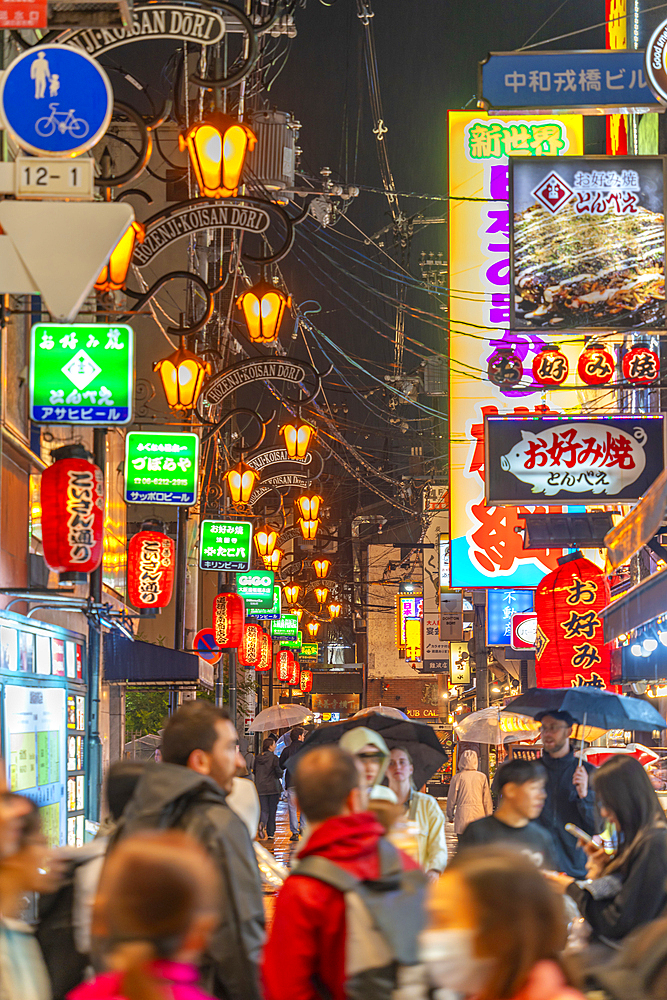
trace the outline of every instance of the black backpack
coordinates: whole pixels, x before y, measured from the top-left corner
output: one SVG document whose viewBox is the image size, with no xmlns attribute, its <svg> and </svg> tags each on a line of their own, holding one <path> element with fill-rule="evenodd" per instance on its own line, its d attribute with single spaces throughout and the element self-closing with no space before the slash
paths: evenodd
<svg viewBox="0 0 667 1000">
<path fill-rule="evenodd" d="M 86 968 L 90 965 L 90 956 L 81 954 L 76 948 L 73 925 L 74 885 L 76 868 L 88 861 L 79 862 L 73 861 L 68 864 L 58 889 L 54 893 L 40 895 L 38 905 L 38 922 L 35 935 L 43 954 L 51 983 L 53 1000 L 64 1000 L 68 992 L 83 981 Z"/>
<path fill-rule="evenodd" d="M 403 870 L 399 852 L 391 842 L 383 838 L 378 843 L 380 873 L 378 879 L 362 881 L 328 859 L 315 855 L 304 858 L 292 870 L 292 874 L 311 877 L 330 885 L 346 895 L 346 994 L 349 1000 L 389 1000 L 396 986 L 400 967 L 414 965 L 418 962 L 417 939 L 425 923 L 425 897 L 427 878 L 421 870 Z M 327 996 L 322 984 L 314 983 L 321 997 Z"/>
</svg>

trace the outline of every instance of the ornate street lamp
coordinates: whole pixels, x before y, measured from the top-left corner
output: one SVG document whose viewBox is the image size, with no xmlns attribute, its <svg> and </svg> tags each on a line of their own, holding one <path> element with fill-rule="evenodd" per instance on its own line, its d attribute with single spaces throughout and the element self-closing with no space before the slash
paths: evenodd
<svg viewBox="0 0 667 1000">
<path fill-rule="evenodd" d="M 301 591 L 301 586 L 298 584 L 289 584 L 283 586 L 283 594 L 288 605 L 295 605 L 299 598 Z"/>
<path fill-rule="evenodd" d="M 291 307 L 291 297 L 286 295 L 277 287 L 262 279 L 257 284 L 243 292 L 237 300 L 237 306 L 242 310 L 251 342 L 256 343 L 272 343 L 278 338 L 285 309 Z"/>
<path fill-rule="evenodd" d="M 228 469 L 223 478 L 227 483 L 232 502 L 236 505 L 243 504 L 247 504 L 255 486 L 260 478 L 260 474 L 241 460 L 236 466 Z"/>
<path fill-rule="evenodd" d="M 143 243 L 145 236 L 145 229 L 142 223 L 134 221 L 130 225 L 112 251 L 108 264 L 102 270 L 94 286 L 97 292 L 108 292 L 124 289 L 133 253 L 137 242 Z"/>
<path fill-rule="evenodd" d="M 290 612 L 291 613 L 296 614 L 298 621 L 299 625 L 300 625 L 303 614 L 304 613 L 303 608 L 297 608 Z"/>
<path fill-rule="evenodd" d="M 267 523 L 257 529 L 254 535 L 254 541 L 257 553 L 261 558 L 270 557 L 274 550 L 278 540 L 278 532 Z"/>
<path fill-rule="evenodd" d="M 320 507 L 323 501 L 322 496 L 314 492 L 303 494 L 296 499 L 296 503 L 302 519 L 306 521 L 318 519 Z"/>
<path fill-rule="evenodd" d="M 299 418 L 293 423 L 284 424 L 279 430 L 279 434 L 284 434 L 285 446 L 290 459 L 298 458 L 302 458 L 306 456 L 311 440 L 316 433 L 315 428 L 310 424 L 303 422 Z"/>
<path fill-rule="evenodd" d="M 255 135 L 247 125 L 220 112 L 213 112 L 208 115 L 206 120 L 194 123 L 186 132 L 179 135 L 179 148 L 182 152 L 187 149 L 200 192 L 205 197 L 220 198 L 236 196 L 239 187 L 247 153 L 253 149 L 257 140 Z"/>
<path fill-rule="evenodd" d="M 328 607 L 329 615 L 332 620 L 339 617 L 341 615 L 342 607 L 340 604 L 332 603 Z"/>
<path fill-rule="evenodd" d="M 331 560 L 324 558 L 316 558 L 312 560 L 313 568 L 318 579 L 324 579 L 328 574 L 331 567 Z"/>
<path fill-rule="evenodd" d="M 270 556 L 263 557 L 264 566 L 267 570 L 271 570 L 277 572 L 284 553 L 282 549 L 275 547 Z"/>
<path fill-rule="evenodd" d="M 320 627 L 320 623 L 312 621 L 307 624 L 307 628 L 309 632 L 310 636 L 314 638 L 318 634 Z"/>
<path fill-rule="evenodd" d="M 159 374 L 169 407 L 173 409 L 185 411 L 194 409 L 201 391 L 204 380 L 211 372 L 211 364 L 203 360 L 185 347 L 185 338 L 181 337 L 180 347 L 171 355 L 154 363 L 153 370 Z"/>
<path fill-rule="evenodd" d="M 320 523 L 319 519 L 307 520 L 300 518 L 298 524 L 302 533 L 304 540 L 313 540 L 315 537 Z"/>
<path fill-rule="evenodd" d="M 314 593 L 317 601 L 320 606 L 324 605 L 328 598 L 329 594 L 329 590 L 326 586 L 322 586 L 315 589 Z"/>
</svg>

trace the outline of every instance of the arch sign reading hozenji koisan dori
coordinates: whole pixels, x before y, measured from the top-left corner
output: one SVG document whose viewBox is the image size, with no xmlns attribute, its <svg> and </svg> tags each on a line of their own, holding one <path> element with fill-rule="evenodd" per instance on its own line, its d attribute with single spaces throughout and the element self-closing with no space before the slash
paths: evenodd
<svg viewBox="0 0 667 1000">
<path fill-rule="evenodd" d="M 288 357 L 278 358 L 247 358 L 233 365 L 211 378 L 204 387 L 200 397 L 200 404 L 215 405 L 222 403 L 231 393 L 253 382 L 278 380 L 300 385 L 309 379 L 315 381 L 315 387 L 312 392 L 304 389 L 300 402 L 309 402 L 318 394 L 321 382 L 320 375 L 314 367 L 302 360 Z"/>
</svg>

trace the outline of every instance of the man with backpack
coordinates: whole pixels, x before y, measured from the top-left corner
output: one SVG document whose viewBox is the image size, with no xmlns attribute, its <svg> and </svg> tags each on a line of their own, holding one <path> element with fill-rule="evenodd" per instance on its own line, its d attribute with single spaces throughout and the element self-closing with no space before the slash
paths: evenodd
<svg viewBox="0 0 667 1000">
<path fill-rule="evenodd" d="M 424 925 L 425 877 L 414 862 L 385 839 L 383 827 L 367 809 L 357 766 L 352 755 L 332 745 L 306 752 L 295 768 L 295 795 L 309 823 L 310 835 L 298 854 L 298 861 L 278 895 L 271 933 L 264 952 L 263 973 L 265 1000 L 318 1000 L 325 997 L 334 1000 L 390 1000 L 402 967 L 417 964 L 417 938 Z"/>
</svg>

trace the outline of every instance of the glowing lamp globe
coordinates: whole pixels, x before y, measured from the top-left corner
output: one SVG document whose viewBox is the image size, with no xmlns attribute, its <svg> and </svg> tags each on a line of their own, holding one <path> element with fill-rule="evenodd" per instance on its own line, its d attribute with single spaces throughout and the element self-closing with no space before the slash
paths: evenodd
<svg viewBox="0 0 667 1000">
<path fill-rule="evenodd" d="M 320 519 L 312 520 L 305 520 L 300 517 L 298 524 L 305 540 L 313 540 L 315 537 L 320 524 Z"/>
<path fill-rule="evenodd" d="M 254 541 L 257 553 L 262 558 L 271 556 L 274 550 L 278 540 L 278 532 L 267 523 L 257 529 L 254 535 Z"/>
<path fill-rule="evenodd" d="M 179 150 L 187 150 L 201 195 L 205 197 L 220 198 L 236 196 L 241 180 L 247 152 L 252 151 L 256 143 L 256 137 L 248 126 L 220 112 L 208 114 L 206 120 L 194 123 L 186 132 L 179 135 Z"/>
<path fill-rule="evenodd" d="M 182 337 L 180 347 L 171 355 L 154 363 L 153 370 L 159 374 L 168 404 L 170 408 L 183 411 L 191 410 L 195 407 L 205 379 L 211 372 L 211 365 L 186 348 Z"/>
<path fill-rule="evenodd" d="M 311 621 L 307 625 L 308 630 L 311 637 L 315 637 L 319 632 L 320 627 L 320 623 Z"/>
<path fill-rule="evenodd" d="M 329 593 L 329 589 L 325 586 L 316 588 L 314 592 L 317 601 L 319 605 L 324 605 L 328 598 Z"/>
<path fill-rule="evenodd" d="M 285 310 L 291 306 L 291 297 L 284 294 L 279 288 L 263 280 L 257 284 L 243 292 L 237 300 L 237 305 L 242 311 L 248 332 L 249 339 L 254 343 L 272 343 L 278 338 Z"/>
<path fill-rule="evenodd" d="M 275 547 L 270 556 L 264 556 L 263 559 L 265 569 L 277 572 L 281 561 L 284 555 L 284 551 L 282 549 Z"/>
<path fill-rule="evenodd" d="M 108 292 L 124 289 L 134 250 L 137 243 L 143 243 L 145 236 L 145 227 L 137 221 L 131 223 L 112 251 L 108 264 L 103 268 L 94 286 L 97 292 Z"/>
<path fill-rule="evenodd" d="M 317 578 L 322 579 L 326 578 L 331 567 L 331 561 L 325 558 L 316 558 L 318 559 L 313 559 L 312 564 Z"/>
<path fill-rule="evenodd" d="M 289 584 L 283 586 L 283 595 L 288 605 L 293 605 L 297 603 L 301 592 L 301 586 L 297 584 Z"/>
<path fill-rule="evenodd" d="M 331 619 L 334 619 L 340 617 L 342 609 L 341 604 L 331 603 L 328 607 L 329 614 Z"/>
<path fill-rule="evenodd" d="M 317 520 L 319 516 L 320 507 L 324 499 L 318 494 L 312 493 L 302 495 L 297 498 L 296 503 L 302 519 L 306 521 Z"/>
<path fill-rule="evenodd" d="M 301 422 L 284 424 L 279 430 L 279 434 L 284 435 L 285 447 L 291 459 L 298 458 L 303 458 L 307 453 L 312 438 L 315 434 L 315 429 L 309 424 Z"/>
<path fill-rule="evenodd" d="M 234 504 L 248 504 L 254 488 L 260 477 L 260 473 L 243 462 L 241 460 L 237 465 L 226 472 L 223 478 L 227 483 L 231 499 Z"/>
</svg>

